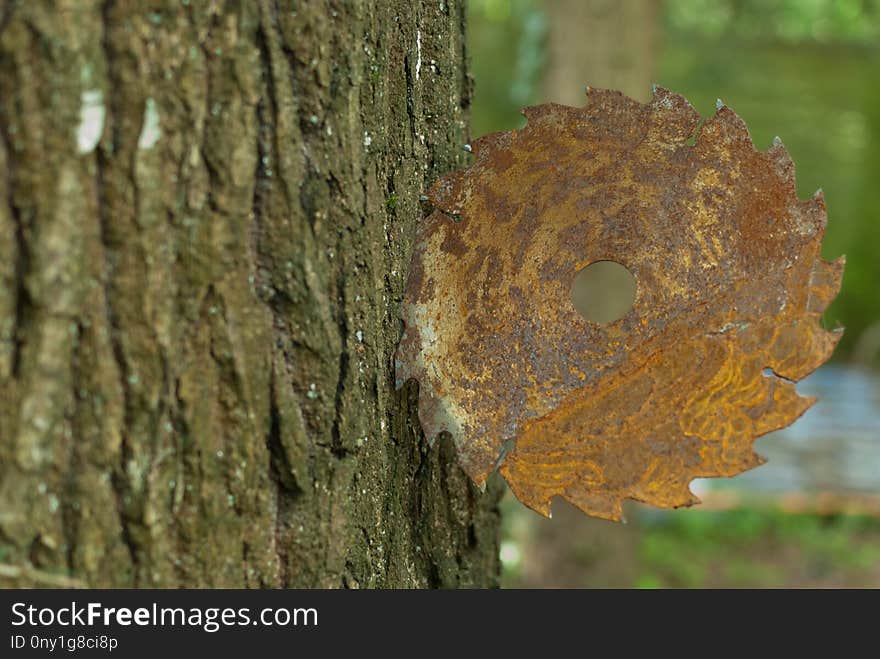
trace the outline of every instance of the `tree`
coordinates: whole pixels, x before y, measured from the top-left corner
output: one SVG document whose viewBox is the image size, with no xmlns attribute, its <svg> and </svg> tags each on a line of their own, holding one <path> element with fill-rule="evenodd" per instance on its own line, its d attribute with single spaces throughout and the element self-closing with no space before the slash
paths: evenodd
<svg viewBox="0 0 880 659">
<path fill-rule="evenodd" d="M 547 41 L 548 61 L 544 78 L 544 94 L 547 100 L 574 106 L 582 106 L 585 101 L 584 86 L 590 85 L 594 87 L 615 89 L 643 102 L 650 99 L 654 73 L 655 58 L 658 39 L 660 3 L 656 0 L 557 0 L 546 3 L 550 36 Z"/>
<path fill-rule="evenodd" d="M 415 226 L 427 211 L 418 198 L 439 175 L 463 163 L 471 88 L 465 66 L 464 11 L 459 1 L 317 2 L 167 0 L 142 3 L 110 0 L 74 3 L 7 2 L 0 9 L 0 546 L 0 581 L 8 586 L 381 587 L 493 585 L 497 578 L 497 484 L 481 495 L 461 472 L 448 438 L 429 447 L 417 423 L 415 383 L 395 391 L 392 357 L 400 334 L 399 310 Z"/>
</svg>

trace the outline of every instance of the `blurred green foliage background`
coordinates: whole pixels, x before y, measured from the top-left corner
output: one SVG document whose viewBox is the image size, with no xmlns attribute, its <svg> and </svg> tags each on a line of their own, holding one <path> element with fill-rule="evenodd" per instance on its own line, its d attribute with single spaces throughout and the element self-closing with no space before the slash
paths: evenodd
<svg viewBox="0 0 880 659">
<path fill-rule="evenodd" d="M 780 135 L 796 164 L 799 194 L 804 198 L 823 187 L 830 217 L 822 255 L 830 259 L 845 253 L 847 262 L 842 292 L 824 316 L 827 327 L 846 326 L 846 334 L 833 359 L 865 367 L 880 366 L 880 65 L 880 0 L 582 0 L 471 0 L 469 16 L 469 49 L 475 84 L 472 124 L 474 135 L 522 126 L 521 106 L 553 100 L 575 103 L 587 84 L 617 88 L 643 101 L 648 99 L 653 82 L 685 95 L 703 116 L 712 115 L 718 97 L 745 119 L 757 148 L 767 148 Z M 561 507 L 563 520 L 541 521 L 507 497 L 508 527 L 504 550 L 508 585 L 548 585 L 687 586 L 880 585 L 880 521 L 873 515 L 835 510 L 815 514 L 782 512 L 776 505 L 742 506 L 723 512 L 630 513 L 634 522 L 623 529 L 584 518 Z M 874 394 L 872 411 L 871 423 L 880 418 Z"/>
</svg>

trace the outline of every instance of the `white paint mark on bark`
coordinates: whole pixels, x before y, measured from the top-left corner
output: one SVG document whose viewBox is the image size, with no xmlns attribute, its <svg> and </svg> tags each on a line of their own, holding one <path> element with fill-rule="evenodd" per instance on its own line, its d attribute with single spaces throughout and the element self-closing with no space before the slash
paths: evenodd
<svg viewBox="0 0 880 659">
<path fill-rule="evenodd" d="M 417 82 L 420 78 L 421 60 L 421 34 L 420 30 L 417 30 L 417 58 L 415 76 Z"/>
<path fill-rule="evenodd" d="M 103 93 L 99 90 L 89 90 L 82 93 L 81 97 L 80 122 L 77 131 L 77 153 L 82 154 L 89 153 L 94 150 L 100 140 L 103 130 L 106 112 L 103 102 Z"/>
<path fill-rule="evenodd" d="M 158 141 L 162 135 L 157 107 L 153 98 L 147 98 L 145 105 L 144 123 L 138 141 L 138 148 L 145 150 L 151 149 Z"/>
</svg>

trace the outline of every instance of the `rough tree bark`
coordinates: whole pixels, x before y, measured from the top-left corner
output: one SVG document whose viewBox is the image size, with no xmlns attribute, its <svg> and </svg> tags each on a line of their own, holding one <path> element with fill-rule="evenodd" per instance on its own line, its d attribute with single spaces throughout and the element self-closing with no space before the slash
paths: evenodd
<svg viewBox="0 0 880 659">
<path fill-rule="evenodd" d="M 0 584 L 5 586 L 374 587 L 483 586 L 497 582 L 497 485 L 480 495 L 459 469 L 449 442 L 428 446 L 417 423 L 413 385 L 395 393 L 392 362 L 400 330 L 398 315 L 415 226 L 424 215 L 418 197 L 442 173 L 461 164 L 471 86 L 464 65 L 464 12 L 460 1 L 310 2 L 193 0 L 44 2 L 23 0 L 0 3 Z"/>
</svg>

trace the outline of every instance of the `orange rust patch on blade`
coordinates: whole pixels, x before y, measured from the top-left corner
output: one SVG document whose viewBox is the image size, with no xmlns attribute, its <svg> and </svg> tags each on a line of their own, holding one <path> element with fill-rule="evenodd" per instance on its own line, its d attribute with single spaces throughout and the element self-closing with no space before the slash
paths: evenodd
<svg viewBox="0 0 880 659">
<path fill-rule="evenodd" d="M 844 259 L 826 263 L 819 254 L 826 221 L 824 198 L 797 199 L 792 161 L 781 144 L 757 152 L 741 119 L 724 105 L 700 127 L 694 146 L 687 144 L 700 119 L 685 98 L 658 87 L 651 102 L 643 105 L 616 92 L 592 89 L 585 109 L 548 104 L 525 109 L 528 123 L 522 130 L 491 134 L 474 142 L 475 163 L 438 181 L 429 195 L 437 209 L 419 228 L 402 314 L 405 326 L 396 361 L 398 383 L 414 377 L 420 384 L 420 420 L 429 439 L 448 431 L 454 438 L 463 468 L 480 485 L 497 466 L 520 501 L 546 515 L 553 496 L 562 496 L 591 515 L 617 520 L 625 497 L 668 508 L 697 503 L 687 484 L 696 477 L 732 476 L 763 462 L 751 447 L 756 437 L 794 422 L 813 402 L 798 395 L 793 385 L 828 359 L 842 332 L 821 329 L 820 316 L 839 290 Z M 614 323 L 600 326 L 579 316 L 568 296 L 576 272 L 600 259 L 620 262 L 637 278 L 634 309 Z"/>
</svg>

